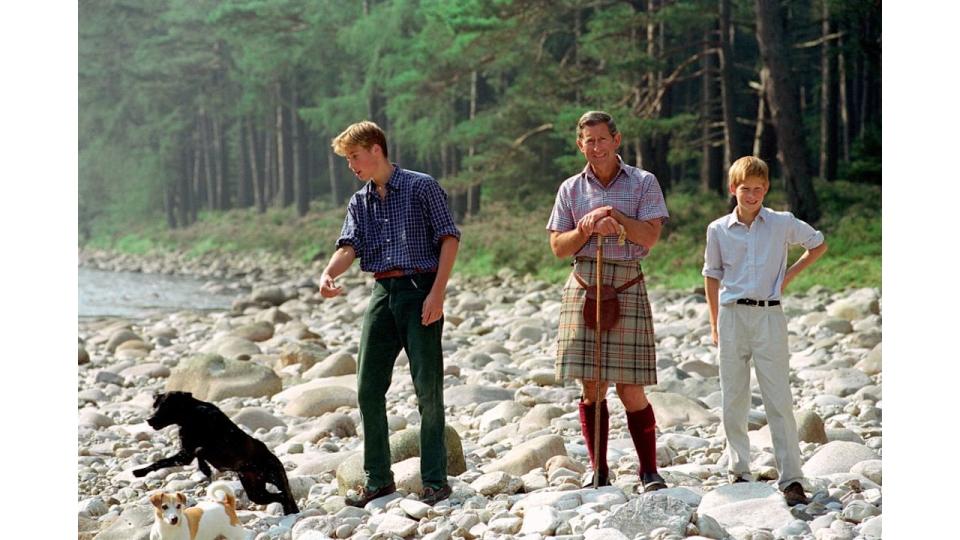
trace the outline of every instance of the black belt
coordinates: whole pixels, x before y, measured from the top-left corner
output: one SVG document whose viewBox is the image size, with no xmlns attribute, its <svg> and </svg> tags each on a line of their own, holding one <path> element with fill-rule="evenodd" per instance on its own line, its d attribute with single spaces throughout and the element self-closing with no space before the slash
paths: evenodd
<svg viewBox="0 0 960 540">
<path fill-rule="evenodd" d="M 781 302 L 778 300 L 760 300 L 746 299 L 743 298 L 736 300 L 736 304 L 764 307 L 769 305 L 770 307 L 780 305 Z"/>
</svg>

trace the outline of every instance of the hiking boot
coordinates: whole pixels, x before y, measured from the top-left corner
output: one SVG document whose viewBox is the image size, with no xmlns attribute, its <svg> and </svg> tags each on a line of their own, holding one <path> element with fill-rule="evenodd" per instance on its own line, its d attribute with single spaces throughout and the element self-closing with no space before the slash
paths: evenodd
<svg viewBox="0 0 960 540">
<path fill-rule="evenodd" d="M 644 473 L 640 475 L 640 479 L 643 493 L 647 493 L 668 487 L 662 476 L 655 472 L 653 473 Z"/>
<path fill-rule="evenodd" d="M 800 482 L 793 482 L 783 489 L 783 496 L 788 506 L 794 506 L 800 504 L 808 504 L 809 501 Z"/>
<path fill-rule="evenodd" d="M 451 494 L 452 490 L 449 484 L 446 484 L 438 488 L 434 488 L 429 486 L 425 486 L 420 501 L 431 506 L 438 502 L 448 498 Z"/>
<path fill-rule="evenodd" d="M 396 492 L 396 484 L 392 482 L 386 486 L 373 490 L 368 490 L 368 486 L 362 486 L 356 496 L 347 496 L 345 503 L 350 506 L 362 508 L 364 507 L 373 500 Z"/>
</svg>

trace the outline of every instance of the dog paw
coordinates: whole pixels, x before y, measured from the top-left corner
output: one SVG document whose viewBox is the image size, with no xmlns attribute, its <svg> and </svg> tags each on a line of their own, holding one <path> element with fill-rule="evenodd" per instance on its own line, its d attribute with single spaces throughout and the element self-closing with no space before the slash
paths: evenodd
<svg viewBox="0 0 960 540">
<path fill-rule="evenodd" d="M 148 474 L 149 472 L 150 471 L 145 468 L 141 468 L 143 469 L 137 469 L 132 472 L 132 474 L 136 477 L 142 477 Z"/>
</svg>

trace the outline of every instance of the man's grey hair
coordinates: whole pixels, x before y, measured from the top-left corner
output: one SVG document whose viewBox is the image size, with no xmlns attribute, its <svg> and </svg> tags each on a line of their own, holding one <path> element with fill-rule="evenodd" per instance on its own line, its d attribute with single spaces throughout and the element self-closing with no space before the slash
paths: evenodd
<svg viewBox="0 0 960 540">
<path fill-rule="evenodd" d="M 611 115 L 602 111 L 588 111 L 581 116 L 577 124 L 577 139 L 581 137 L 583 128 L 585 127 L 597 125 L 602 123 L 607 125 L 610 132 L 611 136 L 615 136 L 618 132 L 616 125 Z"/>
</svg>

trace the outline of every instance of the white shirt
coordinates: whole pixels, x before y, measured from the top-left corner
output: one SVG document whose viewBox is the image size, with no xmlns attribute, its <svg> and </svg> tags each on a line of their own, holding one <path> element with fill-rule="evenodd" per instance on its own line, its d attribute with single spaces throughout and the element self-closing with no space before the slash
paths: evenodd
<svg viewBox="0 0 960 540">
<path fill-rule="evenodd" d="M 778 300 L 786 271 L 788 247 L 797 244 L 811 250 L 824 242 L 823 234 L 789 212 L 777 212 L 763 206 L 750 227 L 738 220 L 736 209 L 730 214 L 713 221 L 708 227 L 702 275 L 720 280 L 719 301 L 721 305 L 730 304 L 741 298 L 760 300 Z"/>
</svg>

